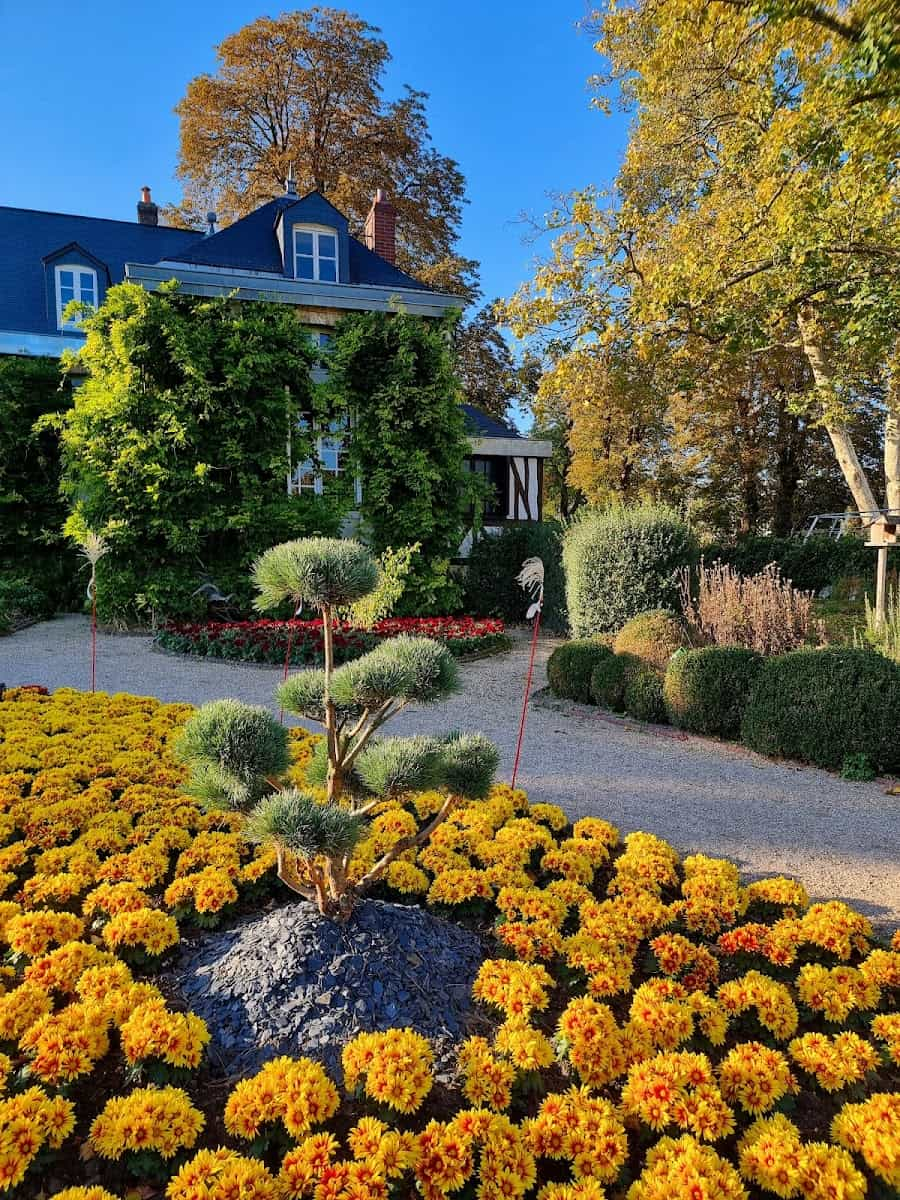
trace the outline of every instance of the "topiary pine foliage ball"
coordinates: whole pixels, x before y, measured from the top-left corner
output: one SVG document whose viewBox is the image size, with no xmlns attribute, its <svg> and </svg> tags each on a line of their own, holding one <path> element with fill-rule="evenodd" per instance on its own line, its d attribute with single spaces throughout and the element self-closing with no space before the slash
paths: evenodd
<svg viewBox="0 0 900 1200">
<path fill-rule="evenodd" d="M 251 842 L 259 844 L 275 844 L 303 859 L 312 859 L 320 855 L 332 858 L 339 858 L 351 854 L 367 826 L 365 819 L 334 803 L 320 803 L 311 795 L 293 787 L 273 793 L 261 801 L 249 815 L 244 828 L 244 836 Z"/>
<path fill-rule="evenodd" d="M 448 793 L 472 800 L 485 798 L 490 790 L 499 765 L 499 752 L 497 746 L 481 733 L 453 733 L 444 741 L 442 749 L 443 786 Z"/>
<path fill-rule="evenodd" d="M 221 788 L 224 798 L 238 808 L 245 799 L 253 800 L 265 790 L 267 777 L 280 777 L 290 766 L 287 732 L 266 708 L 248 705 L 234 699 L 224 699 L 203 705 L 186 722 L 176 748 L 177 756 L 194 767 L 195 794 L 211 803 L 217 786 Z"/>
<path fill-rule="evenodd" d="M 260 612 L 270 611 L 286 600 L 311 606 L 319 610 L 353 603 L 372 592 L 378 584 L 380 569 L 368 550 L 352 539 L 309 538 L 279 544 L 265 552 L 254 564 L 252 575 L 258 593 L 253 605 Z"/>
<path fill-rule="evenodd" d="M 459 689 L 459 670 L 456 661 L 445 646 L 429 638 L 401 636 L 386 641 L 362 657 L 339 667 L 332 675 L 330 696 L 339 713 L 350 715 L 376 709 L 387 701 L 433 703 Z M 279 703 L 288 711 L 321 722 L 324 718 L 325 671 L 312 668 L 298 671 L 278 687 L 276 694 Z"/>
<path fill-rule="evenodd" d="M 425 791 L 441 787 L 443 782 L 443 745 L 438 739 L 422 735 L 405 738 L 391 738 L 369 744 L 354 764 L 360 781 L 367 791 L 376 796 L 393 796 L 412 791 Z"/>
<path fill-rule="evenodd" d="M 400 700 L 433 703 L 459 690 L 459 668 L 455 659 L 443 644 L 426 637 L 415 637 L 403 635 L 382 643 L 372 654 L 399 665 L 402 670 L 402 678 L 393 698 Z M 350 665 L 360 669 L 363 658 Z"/>
</svg>

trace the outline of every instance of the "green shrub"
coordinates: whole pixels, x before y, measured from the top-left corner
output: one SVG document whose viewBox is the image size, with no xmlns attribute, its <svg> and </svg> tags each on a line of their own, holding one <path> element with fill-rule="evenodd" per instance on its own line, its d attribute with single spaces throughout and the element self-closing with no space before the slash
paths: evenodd
<svg viewBox="0 0 900 1200">
<path fill-rule="evenodd" d="M 565 635 L 568 627 L 565 604 L 565 580 L 562 567 L 562 535 L 560 526 L 555 521 L 507 526 L 499 534 L 482 536 L 473 546 L 466 565 L 464 606 L 469 615 L 498 617 L 510 623 L 520 623 L 524 620 L 529 601 L 516 579 L 524 561 L 532 556 L 540 557 L 544 565 L 544 599 L 541 624 L 547 631 Z"/>
<path fill-rule="evenodd" d="M 569 621 L 574 635 L 580 637 L 617 630 L 637 614 L 656 608 L 676 609 L 679 601 L 679 570 L 697 559 L 697 544 L 691 531 L 675 510 L 665 505 L 642 504 L 625 508 L 613 508 L 603 511 L 589 510 L 565 532 L 563 553 Z"/>
<path fill-rule="evenodd" d="M 51 598 L 25 574 L 16 573 L 0 575 L 0 634 L 9 633 L 21 624 L 52 615 L 54 611 L 54 606 Z"/>
<path fill-rule="evenodd" d="M 287 730 L 265 708 L 245 704 L 234 699 L 224 699 L 207 703 L 195 711 L 185 724 L 176 748 L 179 758 L 194 768 L 193 777 L 186 787 L 203 801 L 214 803 L 220 798 L 219 788 L 233 807 L 240 809 L 264 795 L 270 788 L 269 780 L 286 772 L 290 764 Z"/>
<path fill-rule="evenodd" d="M 22 565 L 38 546 L 58 552 L 63 549 L 62 526 L 66 516 L 66 506 L 59 491 L 61 471 L 58 433 L 44 417 L 67 410 L 72 402 L 70 382 L 62 376 L 59 360 L 45 357 L 26 358 L 8 355 L 0 357 L 0 560 L 10 558 Z"/>
<path fill-rule="evenodd" d="M 876 773 L 865 753 L 849 754 L 844 759 L 841 771 L 841 777 L 846 780 L 857 782 L 868 782 L 876 778 Z"/>
<path fill-rule="evenodd" d="M 624 689 L 624 705 L 626 713 L 636 719 L 647 722 L 666 723 L 666 710 L 663 698 L 663 684 L 659 672 L 650 667 L 642 665 L 630 674 Z"/>
<path fill-rule="evenodd" d="M 591 684 L 592 672 L 598 663 L 613 656 L 609 648 L 590 639 L 582 639 L 568 642 L 554 650 L 547 663 L 548 682 L 553 693 L 558 697 L 584 703 L 592 703 Z"/>
<path fill-rule="evenodd" d="M 631 653 L 662 674 L 673 654 L 688 644 L 686 629 L 678 617 L 665 610 L 656 609 L 642 613 L 628 621 L 617 634 L 613 646 L 615 653 Z"/>
<path fill-rule="evenodd" d="M 900 708 L 900 667 L 872 650 L 844 648 L 805 649 L 765 661 L 750 694 L 740 729 L 745 744 L 760 753 L 806 761 L 825 768 L 838 769 L 849 755 L 866 755 L 876 770 L 893 771 L 900 768 L 900 740 L 897 736 L 896 715 Z"/>
<path fill-rule="evenodd" d="M 739 738 L 742 717 L 750 690 L 764 660 L 754 651 L 737 647 L 708 647 L 681 651 L 672 657 L 665 674 L 663 694 L 669 721 L 675 726 L 693 733 L 732 739 Z"/>
<path fill-rule="evenodd" d="M 592 700 L 599 706 L 617 712 L 624 711 L 625 689 L 633 674 L 641 668 L 641 660 L 630 654 L 610 654 L 607 658 L 601 659 L 592 672 L 590 685 Z"/>
</svg>

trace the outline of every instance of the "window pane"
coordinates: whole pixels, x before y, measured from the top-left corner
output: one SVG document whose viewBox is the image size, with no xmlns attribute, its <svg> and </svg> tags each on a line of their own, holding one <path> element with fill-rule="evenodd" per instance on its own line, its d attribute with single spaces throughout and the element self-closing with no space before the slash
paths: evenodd
<svg viewBox="0 0 900 1200">
<path fill-rule="evenodd" d="M 88 291 L 93 295 L 94 281 L 94 276 L 92 272 L 79 272 L 80 285 L 82 292 Z"/>
<path fill-rule="evenodd" d="M 295 271 L 296 277 L 300 279 L 314 280 L 314 260 L 310 257 L 298 255 L 296 259 L 296 267 Z"/>
<path fill-rule="evenodd" d="M 313 252 L 313 236 L 312 232 L 306 231 L 297 231 L 295 249 L 297 254 L 312 256 Z"/>
<path fill-rule="evenodd" d="M 336 258 L 336 240 L 333 235 L 319 233 L 319 257 Z"/>
<path fill-rule="evenodd" d="M 60 300 L 63 310 L 67 304 L 75 298 L 74 291 L 72 287 L 60 287 Z"/>
<path fill-rule="evenodd" d="M 340 470 L 340 441 L 331 439 L 323 439 L 321 443 L 320 452 L 320 456 L 323 468 L 326 471 L 333 474 L 338 474 Z"/>
<path fill-rule="evenodd" d="M 71 289 L 74 288 L 74 272 L 69 270 L 63 270 L 59 271 L 60 285 Z"/>
<path fill-rule="evenodd" d="M 298 490 L 314 490 L 316 478 L 315 465 L 311 459 L 296 468 L 294 474 L 294 481 L 295 485 Z"/>
<path fill-rule="evenodd" d="M 336 261 L 329 259 L 319 259 L 319 280 L 335 282 L 337 277 L 336 265 Z"/>
</svg>

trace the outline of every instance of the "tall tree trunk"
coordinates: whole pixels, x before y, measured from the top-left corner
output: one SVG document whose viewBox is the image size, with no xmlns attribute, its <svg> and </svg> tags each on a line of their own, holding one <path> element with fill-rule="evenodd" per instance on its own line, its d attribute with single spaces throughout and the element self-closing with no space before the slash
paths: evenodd
<svg viewBox="0 0 900 1200">
<path fill-rule="evenodd" d="M 343 785 L 343 774 L 339 765 L 339 739 L 335 706 L 331 697 L 331 682 L 334 666 L 332 611 L 330 606 L 323 606 L 321 610 L 323 623 L 323 641 L 325 684 L 324 700 L 326 741 L 328 762 L 327 783 L 327 794 L 329 801 L 333 801 L 341 792 Z"/>
<path fill-rule="evenodd" d="M 888 361 L 884 450 L 884 465 L 886 484 L 886 507 L 893 512 L 900 512 L 900 338 L 898 338 Z"/>
<path fill-rule="evenodd" d="M 816 387 L 823 397 L 823 424 L 830 439 L 845 480 L 860 513 L 876 511 L 879 506 L 857 454 L 847 427 L 828 410 L 827 399 L 835 391 L 835 377 L 816 318 L 815 311 L 810 307 L 805 307 L 798 312 L 797 320 L 803 349 L 811 370 Z"/>
<path fill-rule="evenodd" d="M 783 537 L 789 534 L 794 525 L 796 497 L 801 473 L 800 467 L 807 438 L 807 427 L 801 424 L 800 418 L 788 411 L 784 393 L 779 391 L 776 401 L 777 407 L 774 465 L 775 485 L 773 495 L 772 529 L 775 536 Z"/>
</svg>

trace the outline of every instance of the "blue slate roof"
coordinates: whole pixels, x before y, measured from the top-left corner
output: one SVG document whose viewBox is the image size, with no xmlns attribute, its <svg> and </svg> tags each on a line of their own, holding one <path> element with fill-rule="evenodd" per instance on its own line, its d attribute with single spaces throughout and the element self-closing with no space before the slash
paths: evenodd
<svg viewBox="0 0 900 1200">
<path fill-rule="evenodd" d="M 65 248 L 76 246 L 84 251 L 88 261 L 95 260 L 106 267 L 107 278 L 98 268 L 98 280 L 102 296 L 105 286 L 123 280 L 125 261 L 151 262 L 177 255 L 202 236 L 195 232 L 128 222 L 0 206 L 0 329 L 53 334 L 57 333 L 55 293 L 48 293 L 45 259 Z"/>
<path fill-rule="evenodd" d="M 319 193 L 312 192 L 301 198 L 288 194 L 270 201 L 216 234 L 202 239 L 179 256 L 178 262 L 281 274 L 283 270 L 282 252 L 277 233 L 279 218 L 290 210 L 295 218 L 327 222 L 331 220 L 346 229 L 347 219 Z M 349 277 L 340 281 L 361 285 L 392 286 L 425 290 L 430 289 L 373 252 L 353 236 L 347 235 L 349 255 Z"/>
<path fill-rule="evenodd" d="M 209 237 L 198 231 L 0 206 L 0 331 L 58 335 L 53 262 L 79 262 L 94 268 L 98 276 L 99 298 L 102 303 L 106 288 L 125 279 L 125 262 L 152 265 L 165 261 L 280 274 L 286 273 L 278 235 L 281 215 L 294 208 L 291 218 L 316 222 L 324 219 L 338 227 L 342 248 L 341 283 L 431 291 L 428 287 L 387 262 L 347 233 L 347 220 L 318 192 L 304 197 L 284 196 L 269 202 L 227 228 Z"/>
<path fill-rule="evenodd" d="M 475 406 L 464 402 L 461 406 L 466 418 L 467 431 L 472 435 L 483 438 L 516 438 L 521 439 L 522 435 L 514 428 L 497 420 Z"/>
</svg>

